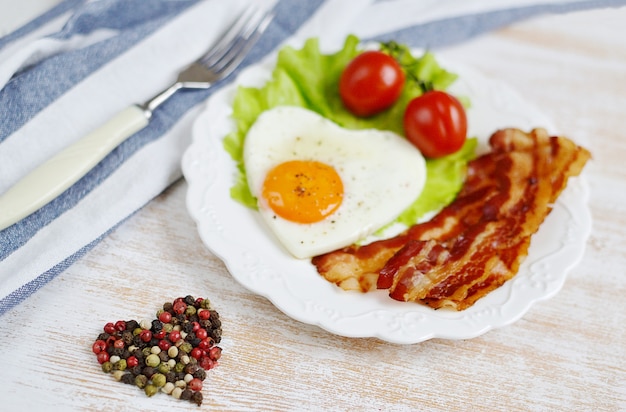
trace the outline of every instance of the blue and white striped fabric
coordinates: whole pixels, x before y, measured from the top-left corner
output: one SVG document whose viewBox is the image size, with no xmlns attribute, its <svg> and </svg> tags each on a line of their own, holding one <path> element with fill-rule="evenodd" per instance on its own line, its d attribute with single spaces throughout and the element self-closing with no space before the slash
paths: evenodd
<svg viewBox="0 0 626 412">
<path fill-rule="evenodd" d="M 0 40 L 0 195 L 29 171 L 127 106 L 142 102 L 173 80 L 177 71 L 203 52 L 235 16 L 253 0 L 65 0 L 51 10 Z M 18 304 L 73 263 L 127 218 L 181 177 L 180 159 L 190 140 L 190 126 L 203 101 L 219 88 L 219 84 L 211 90 L 180 92 L 155 112 L 149 125 L 123 143 L 83 178 L 54 201 L 12 226 L 0 231 L 0 315 Z M 412 46 L 434 48 L 459 42 L 493 29 L 540 14 L 561 13 L 592 8 L 624 6 L 626 0 L 552 0 L 502 0 L 427 2 L 408 0 L 279 0 L 268 0 L 263 3 L 276 9 L 276 18 L 242 66 L 254 63 L 292 37 L 322 36 L 322 41 L 335 42 L 351 32 L 366 40 L 395 39 Z"/>
</svg>

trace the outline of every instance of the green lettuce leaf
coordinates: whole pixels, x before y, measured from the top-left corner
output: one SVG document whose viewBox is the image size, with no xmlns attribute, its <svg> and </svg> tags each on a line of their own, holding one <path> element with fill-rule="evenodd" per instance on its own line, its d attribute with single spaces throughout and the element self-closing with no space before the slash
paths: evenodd
<svg viewBox="0 0 626 412">
<path fill-rule="evenodd" d="M 364 129 L 373 128 L 392 131 L 403 136 L 403 114 L 408 102 L 422 93 L 421 82 L 442 91 L 455 81 L 457 76 L 440 67 L 433 54 L 426 52 L 420 58 L 413 57 L 407 47 L 391 42 L 380 48 L 398 58 L 407 69 L 407 77 L 419 81 L 407 81 L 401 95 L 391 108 L 372 117 L 360 118 L 353 115 L 344 107 L 338 92 L 338 82 L 344 67 L 362 51 L 359 39 L 354 36 L 348 36 L 342 49 L 333 54 L 324 54 L 320 51 L 318 39 L 314 38 L 308 39 L 300 50 L 287 46 L 279 51 L 271 79 L 262 88 L 241 87 L 237 89 L 233 104 L 233 118 L 237 128 L 223 139 L 225 149 L 237 164 L 238 175 L 230 194 L 233 199 L 251 208 L 256 208 L 256 200 L 250 192 L 245 176 L 245 166 L 243 162 L 243 147 L 246 134 L 259 115 L 264 111 L 280 105 L 300 106 L 316 112 L 345 128 L 354 129 Z M 461 151 L 442 158 L 427 160 L 427 180 L 424 190 L 416 201 L 400 215 L 397 221 L 410 226 L 427 213 L 436 211 L 452 201 L 462 186 L 467 161 L 474 157 L 476 139 L 468 139 Z"/>
</svg>

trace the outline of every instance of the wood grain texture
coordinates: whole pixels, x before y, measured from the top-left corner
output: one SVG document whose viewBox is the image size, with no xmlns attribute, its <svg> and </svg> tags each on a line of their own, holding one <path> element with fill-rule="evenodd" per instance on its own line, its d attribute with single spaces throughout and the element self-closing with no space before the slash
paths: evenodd
<svg viewBox="0 0 626 412">
<path fill-rule="evenodd" d="M 455 341 L 436 339 L 413 345 L 394 345 L 374 339 L 345 339 L 288 318 L 265 299 L 254 295 L 235 282 L 221 262 L 204 248 L 185 206 L 186 182 L 180 181 L 123 224 L 84 257 L 27 300 L 2 317 L 0 395 L 6 410 L 160 411 L 165 410 L 345 410 L 608 411 L 626 410 L 626 305 L 623 295 L 626 288 L 626 123 L 624 115 L 626 108 L 626 8 L 540 18 L 507 28 L 438 53 L 463 62 L 509 84 L 544 111 L 564 135 L 586 143 L 595 158 L 585 171 L 591 187 L 590 205 L 593 217 L 593 230 L 582 262 L 572 270 L 563 288 L 554 298 L 537 304 L 518 322 L 473 339 Z M 162 394 L 149 399 L 134 387 L 120 384 L 101 372 L 91 352 L 91 344 L 105 323 L 122 318 L 152 318 L 158 304 L 185 294 L 210 297 L 223 320 L 223 357 L 219 367 L 209 372 L 204 388 L 205 402 L 201 408 Z"/>
</svg>

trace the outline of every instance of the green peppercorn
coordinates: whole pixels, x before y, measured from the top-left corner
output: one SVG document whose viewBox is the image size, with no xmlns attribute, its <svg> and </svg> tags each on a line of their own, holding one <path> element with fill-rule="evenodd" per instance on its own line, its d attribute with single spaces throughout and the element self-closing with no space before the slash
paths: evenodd
<svg viewBox="0 0 626 412">
<path fill-rule="evenodd" d="M 179 350 L 181 350 L 186 353 L 189 354 L 193 348 L 193 346 L 188 342 L 184 342 L 179 348 Z"/>
<path fill-rule="evenodd" d="M 124 371 L 127 367 L 127 363 L 126 359 L 120 359 L 115 365 L 115 369 L 119 370 L 120 371 Z"/>
<path fill-rule="evenodd" d="M 155 354 L 150 354 L 146 357 L 145 361 L 146 365 L 153 367 L 155 367 L 159 365 L 161 361 L 160 360 L 159 356 Z"/>
<path fill-rule="evenodd" d="M 161 387 L 164 386 L 167 381 L 166 382 L 166 377 L 164 374 L 160 373 L 155 373 L 152 377 L 151 379 L 153 384 L 157 387 Z"/>
<path fill-rule="evenodd" d="M 163 325 L 163 329 L 166 333 L 170 333 L 174 328 L 174 327 L 171 323 L 167 323 Z"/>
<path fill-rule="evenodd" d="M 153 384 L 147 384 L 144 389 L 145 394 L 149 397 L 153 396 L 154 395 L 158 392 L 158 388 Z"/>
<path fill-rule="evenodd" d="M 178 362 L 175 367 L 174 370 L 174 371 L 178 373 L 183 372 L 185 368 L 185 364 Z"/>
<path fill-rule="evenodd" d="M 149 356 L 152 352 L 151 351 L 151 347 L 144 347 L 142 350 L 142 355 L 145 357 Z"/>
<path fill-rule="evenodd" d="M 105 361 L 101 366 L 103 372 L 108 373 L 112 371 L 113 369 L 113 363 L 109 361 Z"/>
<path fill-rule="evenodd" d="M 141 327 L 137 327 L 135 328 L 134 328 L 132 333 L 133 333 L 134 336 L 138 336 L 142 331 L 143 329 Z"/>
<path fill-rule="evenodd" d="M 134 380 L 135 384 L 135 385 L 141 389 L 145 388 L 148 382 L 148 379 L 145 375 L 141 374 L 139 375 L 137 375 Z"/>
<path fill-rule="evenodd" d="M 185 315 L 186 315 L 189 317 L 195 315 L 197 311 L 195 307 L 193 306 L 187 306 L 187 307 L 185 311 Z"/>
<path fill-rule="evenodd" d="M 169 372 L 170 370 L 170 368 L 168 364 L 163 362 L 158 365 L 157 370 L 160 373 L 165 374 Z"/>
<path fill-rule="evenodd" d="M 200 307 L 204 309 L 209 309 L 211 308 L 211 304 L 210 300 L 205 298 L 201 303 Z"/>
</svg>

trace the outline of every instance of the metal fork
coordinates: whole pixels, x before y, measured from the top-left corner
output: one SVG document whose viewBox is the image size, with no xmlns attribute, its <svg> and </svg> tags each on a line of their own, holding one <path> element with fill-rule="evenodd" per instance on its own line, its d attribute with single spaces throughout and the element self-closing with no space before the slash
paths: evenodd
<svg viewBox="0 0 626 412">
<path fill-rule="evenodd" d="M 225 78 L 235 70 L 270 23 L 274 13 L 261 10 L 248 10 L 242 14 L 211 48 L 208 52 L 179 73 L 177 80 L 174 84 L 142 104 L 131 106 L 121 111 L 102 126 L 60 152 L 19 181 L 0 197 L 0 231 L 34 212 L 57 197 L 87 173 L 117 146 L 133 134 L 147 126 L 154 110 L 180 89 L 186 88 L 197 89 L 207 89 L 216 82 Z"/>
</svg>

